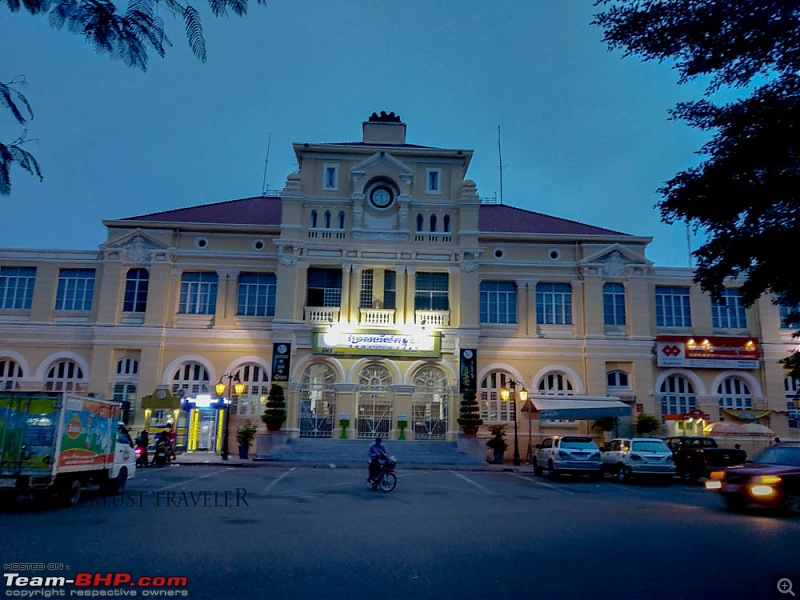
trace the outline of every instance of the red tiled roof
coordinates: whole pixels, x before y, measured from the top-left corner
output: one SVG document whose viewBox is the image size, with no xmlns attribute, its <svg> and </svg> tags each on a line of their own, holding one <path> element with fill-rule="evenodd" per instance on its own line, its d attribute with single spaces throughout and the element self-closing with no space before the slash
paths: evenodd
<svg viewBox="0 0 800 600">
<path fill-rule="evenodd" d="M 253 197 L 248 198 L 166 211 L 122 219 L 124 221 L 141 221 L 209 224 L 230 224 L 276 226 L 281 225 L 282 203 L 280 197 Z M 590 235 L 629 235 L 623 233 L 506 205 L 492 204 L 484 204 L 479 207 L 479 228 L 481 232 L 544 234 Z"/>
<path fill-rule="evenodd" d="M 574 221 L 543 214 L 506 205 L 494 204 L 484 204 L 480 206 L 479 219 L 479 231 L 484 232 L 513 233 L 546 234 L 593 235 L 630 235 L 619 232 Z"/>
<path fill-rule="evenodd" d="M 122 219 L 124 221 L 141 221 L 216 224 L 270 225 L 279 226 L 281 222 L 282 208 L 282 200 L 278 197 L 255 197 L 171 210 Z"/>
</svg>

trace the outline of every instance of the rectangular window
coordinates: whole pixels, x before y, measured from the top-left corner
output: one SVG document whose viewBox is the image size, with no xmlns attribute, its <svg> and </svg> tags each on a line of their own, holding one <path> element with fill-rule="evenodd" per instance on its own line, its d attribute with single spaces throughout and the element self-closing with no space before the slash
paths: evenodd
<svg viewBox="0 0 800 600">
<path fill-rule="evenodd" d="M 329 164 L 325 163 L 323 169 L 324 174 L 323 185 L 323 189 L 328 190 L 338 190 L 338 165 L 334 164 Z"/>
<path fill-rule="evenodd" d="M 149 274 L 147 270 L 142 268 L 135 268 L 128 271 L 126 278 L 126 283 L 123 304 L 123 312 L 145 312 L 149 285 Z"/>
<path fill-rule="evenodd" d="M 623 284 L 609 282 L 604 284 L 603 291 L 604 324 L 611 326 L 622 326 L 626 325 L 625 297 L 625 288 Z"/>
<path fill-rule="evenodd" d="M 95 279 L 95 269 L 60 269 L 56 297 L 55 311 L 90 311 L 92 307 L 92 301 Z"/>
<path fill-rule="evenodd" d="M 426 170 L 426 193 L 441 193 L 441 168 L 430 168 Z"/>
<path fill-rule="evenodd" d="M 537 323 L 541 325 L 572 325 L 572 289 L 570 284 L 556 283 L 538 283 L 536 286 L 536 305 Z"/>
<path fill-rule="evenodd" d="M 15 309 L 30 310 L 32 302 L 36 273 L 36 267 L 2 267 L 0 270 L 0 309 Z"/>
<path fill-rule="evenodd" d="M 237 315 L 244 316 L 275 316 L 276 291 L 276 276 L 272 274 L 250 273 L 241 273 L 239 277 L 237 300 Z"/>
<path fill-rule="evenodd" d="M 182 274 L 179 313 L 184 314 L 215 314 L 218 283 L 218 275 L 213 272 L 193 272 Z"/>
<path fill-rule="evenodd" d="M 658 327 L 691 327 L 692 324 L 690 306 L 690 293 L 688 287 L 663 286 L 655 286 L 656 306 L 656 323 Z"/>
<path fill-rule="evenodd" d="M 747 327 L 745 310 L 740 301 L 740 290 L 733 288 L 726 288 L 723 292 L 721 302 L 712 301 L 712 324 L 715 329 L 746 329 Z"/>
<path fill-rule="evenodd" d="M 516 323 L 517 305 L 517 288 L 514 282 L 483 281 L 480 285 L 480 323 Z"/>
<path fill-rule="evenodd" d="M 396 309 L 396 271 L 384 271 L 384 308 L 389 309 Z"/>
<path fill-rule="evenodd" d="M 448 291 L 448 273 L 417 273 L 416 277 L 415 296 L 415 310 L 437 310 L 444 311 L 449 310 Z"/>
<path fill-rule="evenodd" d="M 800 329 L 800 320 L 790 323 L 787 320 L 790 314 L 795 314 L 800 313 L 800 304 L 794 305 L 779 303 L 778 308 L 779 308 L 780 328 L 783 329 Z"/>
<path fill-rule="evenodd" d="M 314 307 L 339 307 L 341 303 L 341 296 L 342 274 L 341 270 L 337 269 L 309 268 L 308 273 L 307 306 Z"/>
<path fill-rule="evenodd" d="M 362 270 L 361 282 L 360 303 L 360 308 L 373 308 L 373 292 L 374 274 L 372 269 Z"/>
</svg>

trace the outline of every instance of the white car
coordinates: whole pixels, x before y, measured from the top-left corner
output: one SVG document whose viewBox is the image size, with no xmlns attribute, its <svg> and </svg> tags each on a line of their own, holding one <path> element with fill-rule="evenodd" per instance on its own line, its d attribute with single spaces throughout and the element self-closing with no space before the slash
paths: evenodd
<svg viewBox="0 0 800 600">
<path fill-rule="evenodd" d="M 603 472 L 612 473 L 619 482 L 627 482 L 635 476 L 662 477 L 667 482 L 671 481 L 676 472 L 675 464 L 672 452 L 663 440 L 656 438 L 618 438 L 610 441 L 604 446 L 601 455 L 602 466 Z"/>
<path fill-rule="evenodd" d="M 533 462 L 534 475 L 541 475 L 544 469 L 548 470 L 551 478 L 557 478 L 560 474 L 567 473 L 578 475 L 586 474 L 594 479 L 598 479 L 602 476 L 600 450 L 591 436 L 568 435 L 566 436 L 552 436 L 544 439 L 541 444 L 536 445 L 537 450 Z"/>
</svg>

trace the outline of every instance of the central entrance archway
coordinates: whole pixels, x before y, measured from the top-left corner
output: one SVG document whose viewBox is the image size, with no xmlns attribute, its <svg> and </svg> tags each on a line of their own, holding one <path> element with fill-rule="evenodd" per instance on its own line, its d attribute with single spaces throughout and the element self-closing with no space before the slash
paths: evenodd
<svg viewBox="0 0 800 600">
<path fill-rule="evenodd" d="M 393 400 L 390 388 L 392 381 L 391 374 L 385 366 L 377 364 L 365 366 L 359 377 L 357 391 L 357 438 L 370 438 L 379 435 L 387 438 L 392 426 Z"/>
</svg>

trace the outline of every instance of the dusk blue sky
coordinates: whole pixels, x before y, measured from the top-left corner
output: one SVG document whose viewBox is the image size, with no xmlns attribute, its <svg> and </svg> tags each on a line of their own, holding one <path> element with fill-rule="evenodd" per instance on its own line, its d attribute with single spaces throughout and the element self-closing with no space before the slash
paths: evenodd
<svg viewBox="0 0 800 600">
<path fill-rule="evenodd" d="M 374 111 L 395 111 L 407 125 L 407 143 L 475 150 L 468 177 L 476 181 L 481 197 L 499 196 L 498 124 L 501 129 L 504 203 L 631 234 L 654 237 L 647 256 L 659 266 L 688 266 L 686 226 L 663 224 L 655 207 L 657 188 L 678 171 L 695 164 L 704 136 L 680 123 L 669 121 L 667 112 L 676 102 L 701 97 L 700 84 L 680 86 L 671 67 L 607 52 L 599 29 L 589 24 L 595 9 L 590 0 L 268 0 L 266 7 L 253 5 L 245 18 L 214 19 L 200 0 L 209 58 L 203 65 L 190 54 L 180 21 L 168 25 L 173 46 L 164 60 L 154 56 L 146 74 L 97 53 L 79 37 L 50 29 L 46 18 L 12 13 L 0 5 L 0 79 L 5 82 L 22 73 L 28 81 L 24 90 L 35 112 L 27 134 L 39 141 L 28 146 L 42 164 L 44 183 L 15 168 L 11 198 L 0 197 L 0 248 L 94 249 L 106 240 L 102 221 L 261 194 L 268 138 L 272 134 L 267 177 L 269 189 L 279 189 L 297 167 L 291 143 L 360 141 L 362 122 Z M 19 132 L 5 112 L 0 113 L 0 140 L 9 141 Z"/>
</svg>

